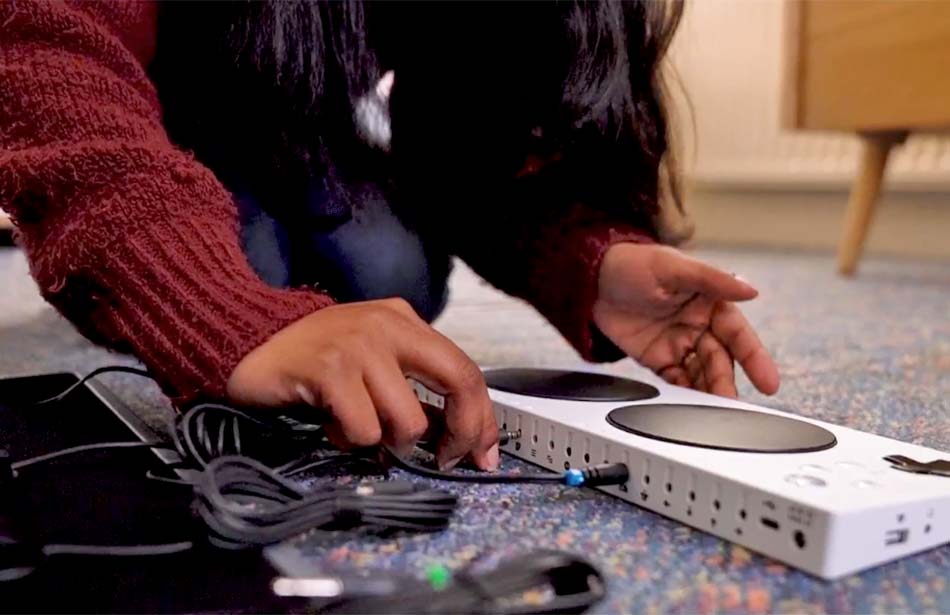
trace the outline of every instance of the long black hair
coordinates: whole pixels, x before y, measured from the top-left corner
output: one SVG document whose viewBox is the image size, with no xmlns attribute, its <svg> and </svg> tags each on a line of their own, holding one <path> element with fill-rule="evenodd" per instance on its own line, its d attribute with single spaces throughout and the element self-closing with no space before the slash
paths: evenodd
<svg viewBox="0 0 950 615">
<path fill-rule="evenodd" d="M 581 198 L 596 201 L 599 207 L 635 212 L 647 223 L 657 215 L 661 177 L 675 185 L 675 173 L 659 171 L 670 159 L 669 130 L 661 64 L 682 13 L 682 0 L 627 0 L 531 2 L 445 2 L 419 3 L 279 0 L 239 2 L 168 2 L 160 12 L 158 53 L 152 68 L 172 137 L 206 161 L 228 184 L 251 190 L 273 204 L 296 200 L 318 179 L 345 210 L 368 182 L 397 192 L 403 184 L 417 207 L 440 208 L 446 199 L 419 197 L 424 183 L 446 192 L 462 185 L 493 191 L 514 175 L 529 153 L 574 160 L 571 173 L 559 173 L 559 190 L 572 181 Z M 360 139 L 353 108 L 387 69 L 396 72 L 391 108 L 392 148 L 385 154 Z"/>
</svg>

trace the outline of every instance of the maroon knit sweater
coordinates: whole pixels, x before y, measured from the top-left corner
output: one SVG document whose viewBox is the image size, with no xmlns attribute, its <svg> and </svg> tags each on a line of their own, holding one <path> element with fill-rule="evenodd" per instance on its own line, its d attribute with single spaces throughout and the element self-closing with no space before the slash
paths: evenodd
<svg viewBox="0 0 950 615">
<path fill-rule="evenodd" d="M 240 359 L 290 322 L 333 303 L 330 297 L 315 292 L 269 288 L 252 272 L 240 247 L 236 211 L 231 195 L 208 169 L 168 141 L 156 92 L 145 71 L 155 48 L 157 6 L 139 1 L 0 1 L 0 207 L 11 214 L 42 295 L 93 341 L 137 355 L 157 376 L 167 392 L 179 401 L 224 396 L 227 379 Z M 467 257 L 481 272 L 505 269 L 502 259 L 522 259 L 517 269 L 529 272 L 515 287 L 503 283 L 505 290 L 534 304 L 586 358 L 596 359 L 590 315 L 597 290 L 597 269 L 607 247 L 616 241 L 642 241 L 645 237 L 632 228 L 608 223 L 579 207 L 569 218 L 511 239 L 512 249 L 499 251 L 496 237 Z"/>
</svg>

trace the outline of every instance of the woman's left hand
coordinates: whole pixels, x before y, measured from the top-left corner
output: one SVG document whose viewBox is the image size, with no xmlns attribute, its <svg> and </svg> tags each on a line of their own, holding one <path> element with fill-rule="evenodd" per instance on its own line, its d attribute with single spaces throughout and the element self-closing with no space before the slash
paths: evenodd
<svg viewBox="0 0 950 615">
<path fill-rule="evenodd" d="M 746 282 L 667 246 L 620 243 L 608 248 L 599 273 L 599 295 L 594 307 L 594 320 L 600 331 L 627 354 L 671 383 L 727 397 L 737 397 L 734 364 L 737 360 L 756 388 L 765 394 L 774 394 L 779 388 L 779 376 L 774 362 L 749 323 L 734 302 L 751 300 L 757 296 L 757 291 Z"/>
</svg>

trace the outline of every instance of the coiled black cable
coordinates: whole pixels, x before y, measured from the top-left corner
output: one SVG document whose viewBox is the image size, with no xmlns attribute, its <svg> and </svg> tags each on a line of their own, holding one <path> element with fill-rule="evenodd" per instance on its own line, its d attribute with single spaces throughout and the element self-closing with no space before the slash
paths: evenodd
<svg viewBox="0 0 950 615">
<path fill-rule="evenodd" d="M 397 468 L 428 479 L 480 483 L 507 483 L 618 484 L 627 480 L 627 468 L 619 463 L 563 473 L 488 474 L 450 473 L 429 469 L 387 451 L 338 452 L 329 447 L 319 426 L 285 417 L 259 416 L 219 404 L 201 404 L 176 417 L 169 429 L 169 442 L 114 442 L 77 446 L 9 464 L 12 472 L 71 456 L 102 449 L 150 448 L 178 453 L 177 477 L 149 476 L 156 479 L 188 486 L 195 492 L 195 510 L 207 529 L 209 543 L 228 550 L 267 545 L 313 531 L 367 527 L 375 529 L 431 532 L 447 528 L 458 503 L 455 494 L 400 480 L 364 482 L 356 486 L 326 485 L 308 488 L 293 478 L 308 473 L 358 469 L 362 474 L 388 474 L 380 459 L 385 456 Z M 319 607 L 320 612 L 386 613 L 395 611 L 422 613 L 460 613 L 489 612 L 512 615 L 583 612 L 604 596 L 604 584 L 599 572 L 582 558 L 559 552 L 533 552 L 484 573 L 466 569 L 443 586 L 412 579 L 386 585 L 396 590 L 389 595 L 355 596 L 345 593 Z M 191 540 L 174 543 L 145 545 L 47 545 L 41 549 L 42 555 L 154 556 L 178 553 L 193 548 Z M 94 376 L 115 371 L 147 376 L 147 372 L 119 366 L 95 370 L 65 391 L 39 404 L 59 402 Z M 280 451 L 281 461 L 270 465 L 255 458 L 264 449 Z M 547 600 L 539 603 L 520 600 L 527 591 L 546 588 Z M 285 579 L 291 585 L 308 580 Z"/>
<path fill-rule="evenodd" d="M 274 413 L 252 413 L 220 404 L 203 403 L 177 415 L 169 428 L 169 443 L 126 442 L 83 445 L 16 463 L 17 469 L 69 455 L 98 449 L 147 447 L 175 452 L 180 459 L 170 467 L 178 473 L 175 477 L 150 474 L 149 478 L 192 487 L 196 511 L 208 530 L 209 541 L 220 547 L 234 549 L 272 544 L 305 532 L 365 526 L 380 530 L 437 531 L 446 528 L 458 502 L 451 493 L 402 481 L 369 481 L 355 486 L 321 485 L 306 489 L 295 478 L 301 475 L 346 470 L 353 474 L 388 476 L 380 458 L 388 459 L 390 465 L 419 476 L 435 480 L 475 483 L 557 483 L 571 486 L 619 484 L 629 479 L 624 464 L 610 464 L 562 473 L 473 473 L 443 472 L 421 466 L 386 449 L 343 452 L 331 448 L 319 426 Z M 84 382 L 101 373 L 133 369 L 119 366 L 94 370 L 79 382 Z M 64 399 L 77 385 L 43 403 Z"/>
<path fill-rule="evenodd" d="M 232 549 L 269 545 L 309 531 L 324 529 L 350 529 L 357 526 L 412 531 L 437 531 L 446 528 L 457 506 L 457 498 L 452 494 L 402 481 L 365 483 L 354 487 L 326 486 L 314 491 L 306 489 L 253 459 L 240 456 L 226 456 L 212 460 L 203 471 L 197 472 L 192 480 L 196 496 L 196 510 L 209 530 L 209 540 L 217 546 Z"/>
</svg>

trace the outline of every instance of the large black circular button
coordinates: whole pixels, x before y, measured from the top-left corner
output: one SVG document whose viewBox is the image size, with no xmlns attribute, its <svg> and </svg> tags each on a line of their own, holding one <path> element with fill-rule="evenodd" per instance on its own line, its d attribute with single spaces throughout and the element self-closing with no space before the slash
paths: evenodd
<svg viewBox="0 0 950 615">
<path fill-rule="evenodd" d="M 607 402 L 636 401 L 656 398 L 660 392 L 651 385 L 634 380 L 605 374 L 548 369 L 530 368 L 488 370 L 484 375 L 489 388 L 533 397 L 577 401 L 603 401 Z"/>
<path fill-rule="evenodd" d="M 834 434 L 824 428 L 804 421 L 757 411 L 709 406 L 673 404 L 646 404 L 621 407 L 610 412 L 606 417 L 609 423 L 622 430 L 644 437 L 690 446 L 732 451 L 770 453 L 797 453 L 818 451 L 833 447 L 837 443 Z"/>
</svg>

